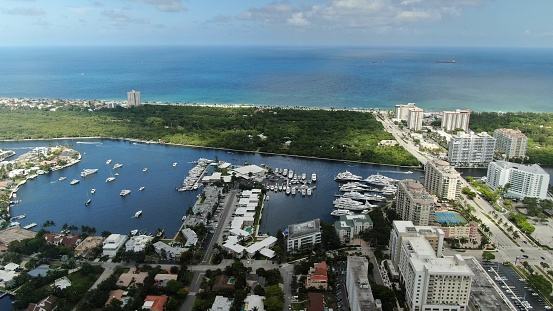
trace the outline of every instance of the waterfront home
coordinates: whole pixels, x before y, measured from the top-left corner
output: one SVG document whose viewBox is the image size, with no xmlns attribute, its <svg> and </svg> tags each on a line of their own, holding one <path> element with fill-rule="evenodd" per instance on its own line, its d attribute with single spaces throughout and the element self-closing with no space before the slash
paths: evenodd
<svg viewBox="0 0 553 311">
<path fill-rule="evenodd" d="M 51 311 L 55 309 L 55 304 L 58 299 L 56 296 L 50 295 L 49 296 L 43 299 L 36 303 L 30 303 L 26 310 L 27 311 Z"/>
<path fill-rule="evenodd" d="M 127 239 L 127 235 L 116 234 L 112 234 L 106 238 L 103 243 L 103 251 L 102 256 L 114 257 L 119 249 L 123 246 Z"/>
</svg>

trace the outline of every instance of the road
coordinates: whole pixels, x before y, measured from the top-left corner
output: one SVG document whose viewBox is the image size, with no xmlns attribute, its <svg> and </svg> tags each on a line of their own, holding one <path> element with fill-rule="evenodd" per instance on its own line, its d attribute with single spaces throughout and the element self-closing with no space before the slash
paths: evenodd
<svg viewBox="0 0 553 311">
<path fill-rule="evenodd" d="M 224 203 L 224 207 L 221 215 L 219 223 L 207 247 L 206 252 L 202 261 L 202 264 L 206 264 L 210 261 L 213 251 L 213 247 L 215 243 L 221 241 L 222 234 L 221 234 L 224 229 L 228 224 L 228 216 L 230 211 L 232 210 L 236 200 L 236 196 L 239 190 L 231 190 L 226 196 Z"/>
</svg>

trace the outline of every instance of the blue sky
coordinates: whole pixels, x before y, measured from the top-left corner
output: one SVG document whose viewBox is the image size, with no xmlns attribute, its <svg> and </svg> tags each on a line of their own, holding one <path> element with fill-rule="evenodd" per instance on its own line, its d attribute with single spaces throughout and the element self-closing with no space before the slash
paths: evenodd
<svg viewBox="0 0 553 311">
<path fill-rule="evenodd" d="M 353 45 L 376 46 L 470 46 L 553 47 L 553 21 L 549 14 L 553 9 L 553 2 L 549 0 L 522 1 L 518 0 L 296 0 L 280 1 L 252 0 L 9 0 L 2 0 L 0 6 L 0 45 L 184 45 Z"/>
</svg>

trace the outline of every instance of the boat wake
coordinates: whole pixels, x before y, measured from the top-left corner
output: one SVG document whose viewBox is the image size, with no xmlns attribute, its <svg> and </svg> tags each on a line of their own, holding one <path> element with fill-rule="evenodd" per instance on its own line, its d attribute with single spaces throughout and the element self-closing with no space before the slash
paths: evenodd
<svg viewBox="0 0 553 311">
<path fill-rule="evenodd" d="M 102 142 L 86 142 L 78 141 L 75 143 L 80 144 L 88 144 L 92 145 L 103 144 Z"/>
</svg>

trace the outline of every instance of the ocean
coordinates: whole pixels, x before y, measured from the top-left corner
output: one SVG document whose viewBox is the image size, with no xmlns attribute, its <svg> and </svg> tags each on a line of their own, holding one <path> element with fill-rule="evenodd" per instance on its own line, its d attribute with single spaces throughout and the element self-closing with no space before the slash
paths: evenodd
<svg viewBox="0 0 553 311">
<path fill-rule="evenodd" d="M 466 108 L 476 111 L 552 111 L 553 86 L 553 52 L 549 49 L 436 48 L 315 47 L 148 46 L 120 46 L 116 47 L 0 47 L 0 97 L 126 100 L 126 92 L 133 89 L 141 92 L 143 102 L 243 104 L 327 108 L 369 108 L 392 109 L 396 104 L 414 102 L 426 111 L 440 111 L 445 109 Z M 457 63 L 436 63 L 436 60 L 455 60 Z"/>
</svg>

